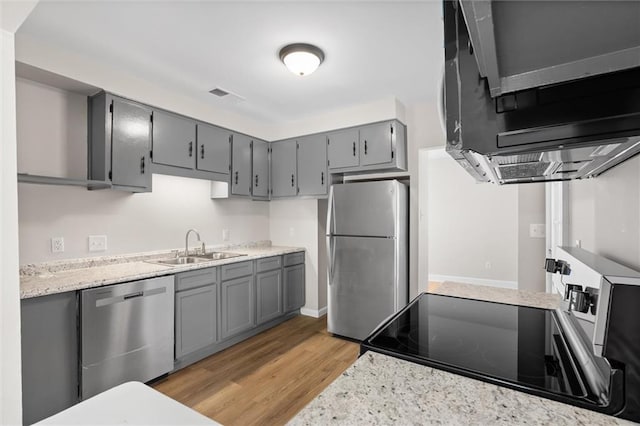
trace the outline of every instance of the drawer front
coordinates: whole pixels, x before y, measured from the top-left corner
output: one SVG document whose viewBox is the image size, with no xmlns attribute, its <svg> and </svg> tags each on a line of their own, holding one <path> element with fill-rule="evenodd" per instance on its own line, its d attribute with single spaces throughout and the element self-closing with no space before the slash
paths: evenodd
<svg viewBox="0 0 640 426">
<path fill-rule="evenodd" d="M 301 264 L 305 262 L 305 252 L 295 252 L 297 253 L 293 253 L 284 255 L 284 266 L 289 266 L 299 264 Z"/>
<path fill-rule="evenodd" d="M 260 272 L 272 270 L 280 268 L 282 265 L 282 256 L 274 256 L 262 259 L 258 259 L 256 262 L 257 266 L 257 271 L 255 272 Z"/>
<path fill-rule="evenodd" d="M 187 290 L 216 283 L 216 267 L 201 269 L 177 274 L 176 277 L 175 286 L 176 292 Z"/>
<path fill-rule="evenodd" d="M 224 265 L 221 268 L 221 280 L 223 281 L 253 274 L 253 261 L 246 261 Z"/>
</svg>

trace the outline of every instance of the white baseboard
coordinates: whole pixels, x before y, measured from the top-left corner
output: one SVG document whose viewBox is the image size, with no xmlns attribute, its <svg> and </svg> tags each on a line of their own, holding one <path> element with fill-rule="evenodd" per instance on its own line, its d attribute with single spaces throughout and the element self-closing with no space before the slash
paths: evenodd
<svg viewBox="0 0 640 426">
<path fill-rule="evenodd" d="M 326 305 L 325 307 L 318 309 L 320 310 L 315 310 L 303 307 L 300 311 L 301 314 L 307 316 L 313 317 L 315 318 L 319 318 L 327 314 L 327 309 Z"/>
<path fill-rule="evenodd" d="M 516 281 L 511 281 L 487 279 L 468 277 L 428 274 L 430 275 L 428 277 L 429 281 L 442 282 L 447 281 L 470 284 L 488 286 L 511 289 L 517 290 L 518 286 Z"/>
</svg>

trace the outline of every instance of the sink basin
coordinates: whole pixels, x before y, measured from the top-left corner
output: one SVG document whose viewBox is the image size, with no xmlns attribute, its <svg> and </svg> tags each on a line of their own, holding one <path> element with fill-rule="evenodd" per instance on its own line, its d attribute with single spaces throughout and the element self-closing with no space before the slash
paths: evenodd
<svg viewBox="0 0 640 426">
<path fill-rule="evenodd" d="M 167 265 L 176 265 L 193 264 L 207 262 L 214 260 L 218 260 L 231 258 L 243 256 L 247 256 L 244 254 L 233 253 L 227 252 L 213 252 L 211 253 L 207 253 L 203 255 L 185 256 L 150 261 L 150 263 L 164 264 Z"/>
<path fill-rule="evenodd" d="M 163 259 L 153 261 L 153 263 L 165 264 L 170 265 L 178 265 L 189 264 L 200 263 L 209 261 L 209 259 L 192 256 L 187 257 L 179 257 L 175 258 Z"/>
<path fill-rule="evenodd" d="M 238 257 L 242 256 L 246 256 L 245 254 L 241 254 L 228 252 L 214 252 L 210 253 L 207 253 L 203 255 L 198 255 L 197 257 L 202 259 L 213 260 L 217 260 Z"/>
</svg>

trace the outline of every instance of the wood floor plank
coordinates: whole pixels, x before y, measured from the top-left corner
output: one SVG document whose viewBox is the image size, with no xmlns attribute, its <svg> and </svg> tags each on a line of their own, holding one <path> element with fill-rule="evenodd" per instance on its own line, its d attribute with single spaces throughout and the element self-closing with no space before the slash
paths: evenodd
<svg viewBox="0 0 640 426">
<path fill-rule="evenodd" d="M 157 390 L 225 425 L 283 425 L 322 391 L 357 359 L 360 347 L 357 343 L 334 337 L 326 331 L 326 317 L 318 319 L 302 316 L 298 316 L 275 327 L 173 374 L 154 385 Z"/>
</svg>

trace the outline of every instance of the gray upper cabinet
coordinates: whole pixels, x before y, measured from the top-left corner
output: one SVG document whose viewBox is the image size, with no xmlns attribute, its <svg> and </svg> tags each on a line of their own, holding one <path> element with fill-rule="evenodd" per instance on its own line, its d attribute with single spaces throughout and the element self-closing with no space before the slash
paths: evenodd
<svg viewBox="0 0 640 426">
<path fill-rule="evenodd" d="M 269 199 L 269 144 L 265 141 L 253 139 L 252 162 L 252 170 L 253 174 L 252 189 L 252 195 L 254 199 Z"/>
<path fill-rule="evenodd" d="M 88 102 L 89 128 L 89 144 L 88 149 L 89 153 L 88 174 L 89 179 L 111 181 L 114 189 L 119 189 L 135 192 L 146 192 L 151 191 L 151 175 L 149 154 L 151 146 L 151 110 L 143 105 L 102 92 L 90 98 Z"/>
<path fill-rule="evenodd" d="M 327 146 L 327 137 L 323 134 L 306 136 L 298 139 L 298 155 L 297 162 L 299 195 L 304 196 L 316 196 L 327 195 L 328 191 Z"/>
<path fill-rule="evenodd" d="M 230 170 L 230 160 L 231 132 L 224 129 L 201 123 L 197 123 L 197 130 L 196 168 L 201 171 L 218 173 L 223 174 L 229 174 Z"/>
<path fill-rule="evenodd" d="M 357 128 L 350 129 L 332 132 L 328 134 L 328 153 L 329 169 L 334 170 L 349 167 L 357 167 L 359 164 L 359 156 L 360 152 L 359 145 L 359 133 Z"/>
<path fill-rule="evenodd" d="M 297 171 L 297 143 L 296 139 L 289 139 L 271 143 L 271 170 L 272 198 L 296 196 L 298 194 Z"/>
<path fill-rule="evenodd" d="M 233 134 L 232 139 L 232 172 L 230 177 L 231 181 L 231 194 L 236 195 L 251 196 L 251 185 L 252 173 L 251 169 L 252 157 L 252 140 L 248 136 L 239 134 Z"/>
<path fill-rule="evenodd" d="M 196 138 L 196 124 L 193 120 L 167 112 L 155 110 L 153 114 L 153 133 L 152 150 L 154 163 L 189 169 L 195 168 Z"/>
<path fill-rule="evenodd" d="M 329 164 L 328 168 L 333 173 L 379 171 L 407 171 L 406 147 L 406 126 L 396 120 L 387 121 L 329 133 L 328 156 Z"/>
<path fill-rule="evenodd" d="M 392 143 L 393 131 L 393 125 L 389 123 L 379 123 L 362 127 L 359 129 L 360 152 L 361 164 L 365 166 L 368 165 L 374 165 L 390 163 L 395 155 Z"/>
</svg>

